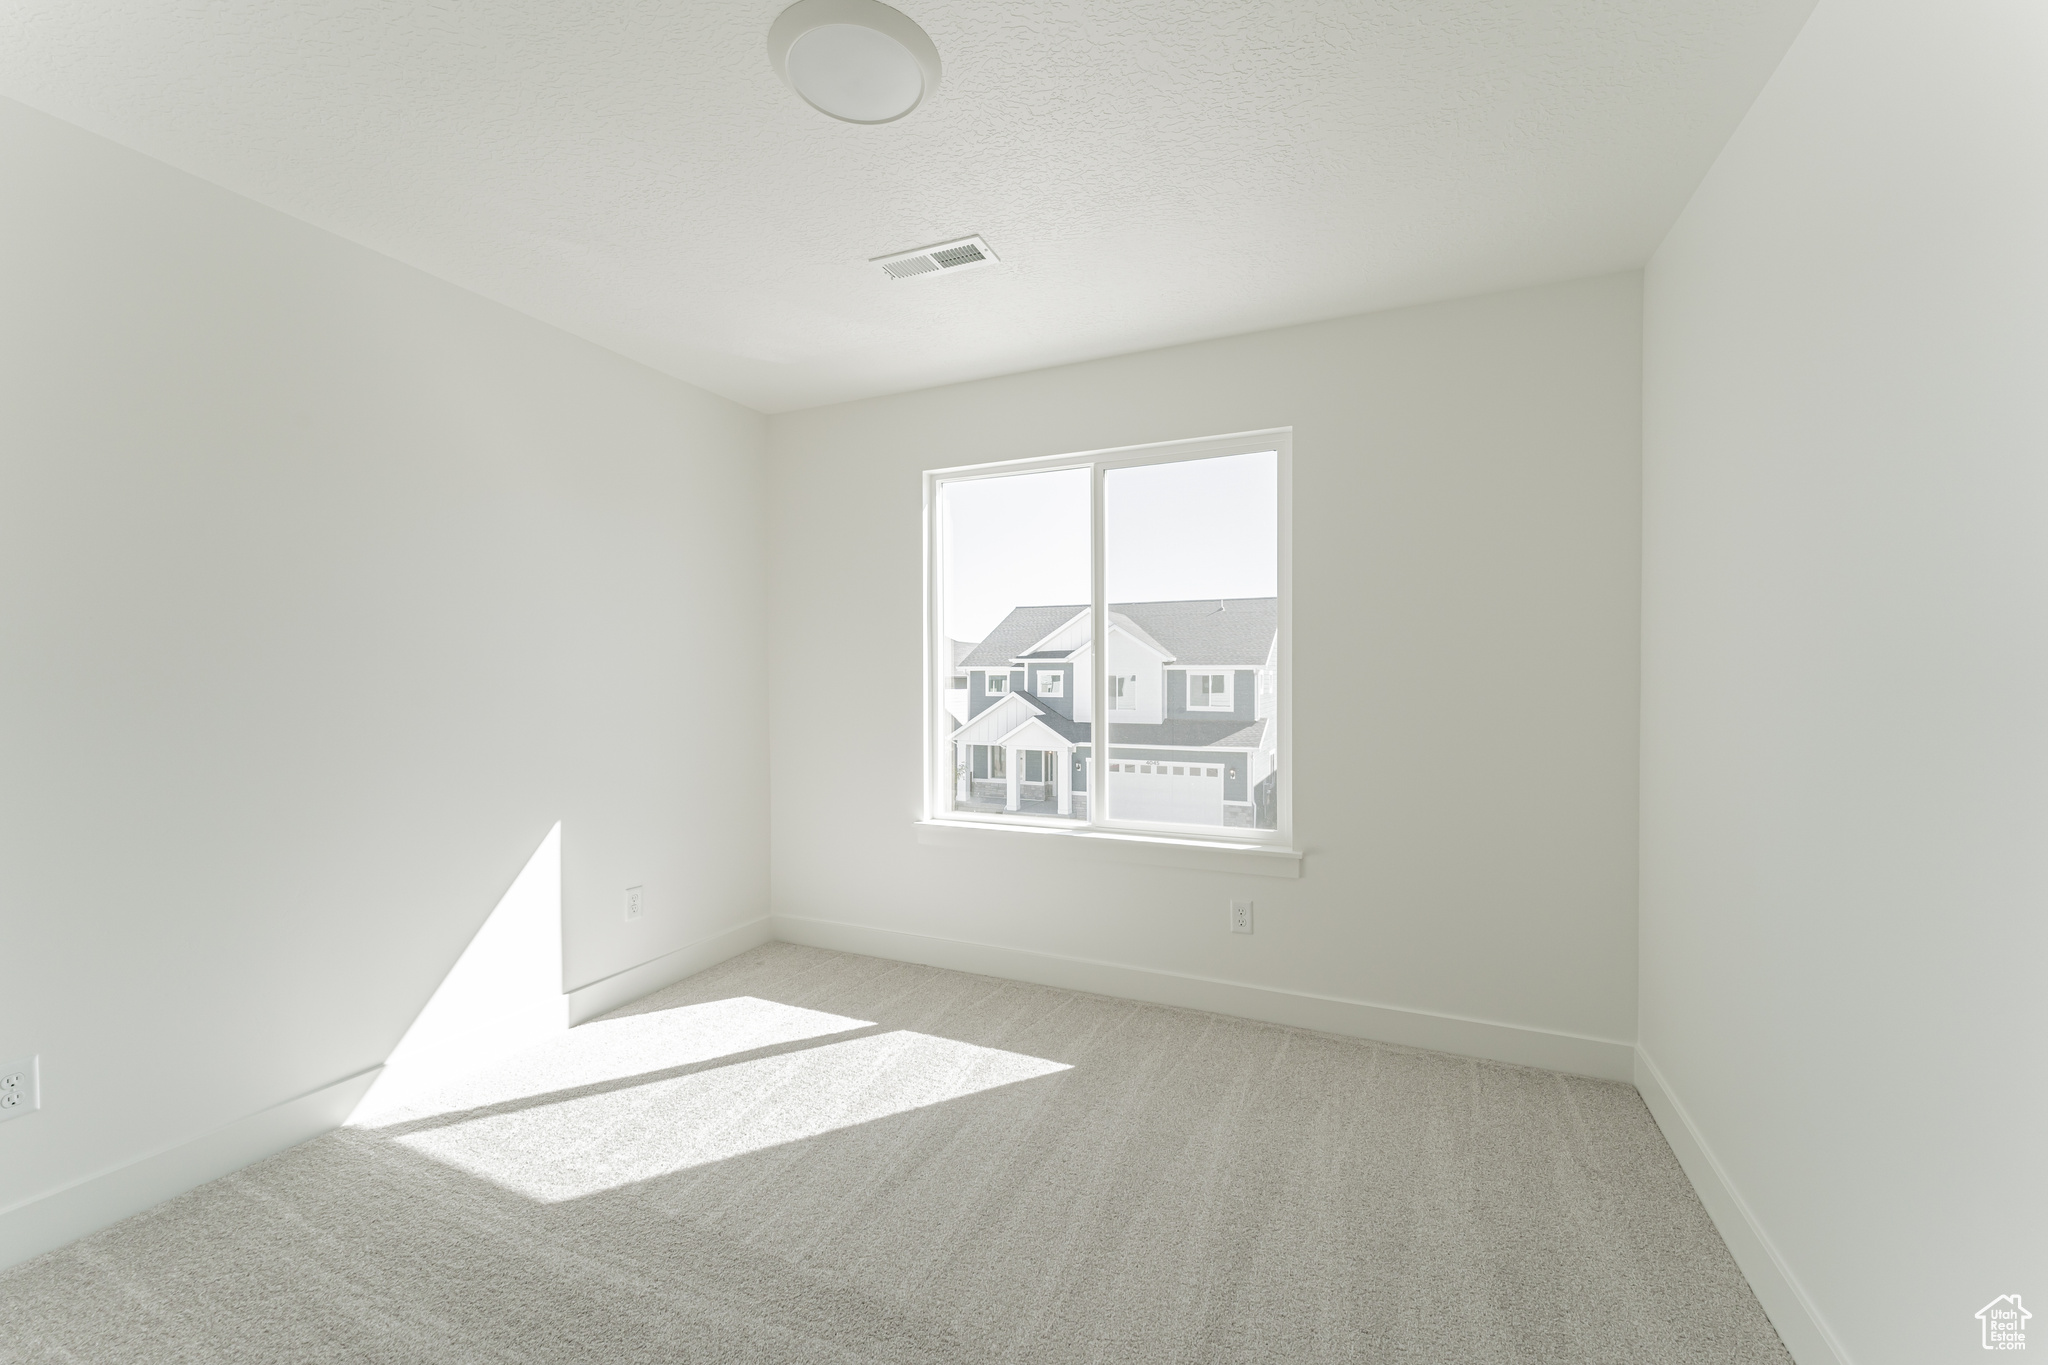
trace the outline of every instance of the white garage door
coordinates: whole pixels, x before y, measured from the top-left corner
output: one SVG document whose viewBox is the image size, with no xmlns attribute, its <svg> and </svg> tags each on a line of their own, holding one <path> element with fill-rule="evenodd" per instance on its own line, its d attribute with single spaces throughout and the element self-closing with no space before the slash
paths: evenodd
<svg viewBox="0 0 2048 1365">
<path fill-rule="evenodd" d="M 1223 764 L 1220 760 L 1205 763 L 1114 760 L 1110 766 L 1110 811 L 1112 818 L 1190 824 L 1222 825 L 1223 821 Z"/>
</svg>

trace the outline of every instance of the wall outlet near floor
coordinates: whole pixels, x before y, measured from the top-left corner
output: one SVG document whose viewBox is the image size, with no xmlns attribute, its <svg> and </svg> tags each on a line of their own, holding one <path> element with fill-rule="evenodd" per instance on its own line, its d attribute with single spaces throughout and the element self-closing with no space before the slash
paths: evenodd
<svg viewBox="0 0 2048 1365">
<path fill-rule="evenodd" d="M 1230 928 L 1233 933 L 1248 934 L 1253 933 L 1253 902 L 1248 900 L 1235 900 L 1230 903 Z"/>
<path fill-rule="evenodd" d="M 39 1109 L 38 1057 L 0 1064 L 0 1121 L 16 1118 Z"/>
<path fill-rule="evenodd" d="M 624 917 L 628 922 L 640 919 L 643 908 L 643 887 L 636 886 L 625 889 Z"/>
</svg>

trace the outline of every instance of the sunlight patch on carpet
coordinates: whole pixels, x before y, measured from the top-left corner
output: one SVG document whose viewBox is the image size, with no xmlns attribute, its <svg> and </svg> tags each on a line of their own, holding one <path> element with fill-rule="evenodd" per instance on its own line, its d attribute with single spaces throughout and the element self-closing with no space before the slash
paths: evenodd
<svg viewBox="0 0 2048 1365">
<path fill-rule="evenodd" d="M 809 1138 L 1069 1069 L 1067 1064 L 910 1031 L 894 1031 L 765 1057 L 434 1127 L 393 1139 L 409 1149 L 540 1202 L 562 1202 Z"/>
<path fill-rule="evenodd" d="M 485 1066 L 421 1093 L 409 1093 L 352 1117 L 352 1126 L 373 1128 L 516 1101 L 701 1063 L 760 1049 L 871 1027 L 870 1021 L 744 996 L 584 1023 L 547 1044 Z"/>
</svg>

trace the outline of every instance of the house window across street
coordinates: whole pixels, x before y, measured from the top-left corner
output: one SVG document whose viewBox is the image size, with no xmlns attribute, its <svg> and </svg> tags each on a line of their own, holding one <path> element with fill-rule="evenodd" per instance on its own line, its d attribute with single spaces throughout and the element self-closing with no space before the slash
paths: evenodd
<svg viewBox="0 0 2048 1365">
<path fill-rule="evenodd" d="M 937 661 L 928 682 L 929 820 L 1054 824 L 1286 847 L 1291 837 L 1286 508 L 1291 435 L 1272 432 L 927 472 L 927 657 Z M 964 696 L 952 679 L 979 674 Z"/>
</svg>

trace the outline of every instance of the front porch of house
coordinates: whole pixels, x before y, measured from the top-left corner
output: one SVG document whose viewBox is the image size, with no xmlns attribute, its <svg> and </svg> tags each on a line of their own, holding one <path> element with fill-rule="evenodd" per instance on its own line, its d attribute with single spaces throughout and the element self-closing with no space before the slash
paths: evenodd
<svg viewBox="0 0 2048 1365">
<path fill-rule="evenodd" d="M 1059 738 L 1047 730 L 1040 734 L 1019 734 L 1006 737 L 1011 743 L 955 745 L 955 808 L 966 812 L 1038 814 L 1087 819 L 1087 759 L 1077 746 L 1027 747 Z M 1020 731 L 1043 730 L 1042 726 L 1026 725 Z"/>
<path fill-rule="evenodd" d="M 1006 804 L 1008 798 L 1006 781 L 970 781 L 967 796 L 954 802 L 956 810 L 986 814 L 1013 813 L 1030 815 L 1063 816 L 1084 820 L 1088 819 L 1088 797 L 1085 791 L 1070 793 L 1069 810 L 1061 811 L 1057 783 L 1018 783 L 1018 804 L 1013 808 Z"/>
</svg>

